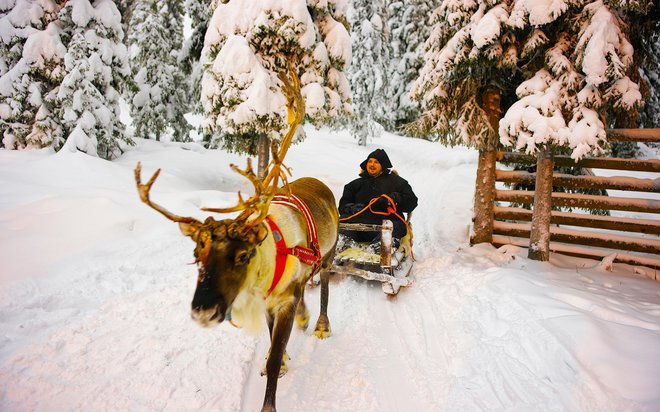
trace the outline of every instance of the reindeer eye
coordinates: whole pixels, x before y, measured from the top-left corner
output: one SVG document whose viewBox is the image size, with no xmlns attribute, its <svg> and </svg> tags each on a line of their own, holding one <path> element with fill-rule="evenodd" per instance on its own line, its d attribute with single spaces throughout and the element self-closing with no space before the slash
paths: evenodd
<svg viewBox="0 0 660 412">
<path fill-rule="evenodd" d="M 248 263 L 250 259 L 250 254 L 246 251 L 241 251 L 236 254 L 235 259 L 235 264 L 238 265 L 244 265 Z"/>
</svg>

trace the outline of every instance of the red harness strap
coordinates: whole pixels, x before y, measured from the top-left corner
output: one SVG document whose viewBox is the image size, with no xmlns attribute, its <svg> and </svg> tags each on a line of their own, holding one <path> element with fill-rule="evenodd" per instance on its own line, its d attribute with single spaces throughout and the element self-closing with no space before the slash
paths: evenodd
<svg viewBox="0 0 660 412">
<path fill-rule="evenodd" d="M 287 255 L 292 255 L 296 257 L 304 264 L 313 266 L 312 274 L 316 273 L 320 265 L 321 257 L 315 221 L 314 218 L 306 204 L 297 196 L 291 194 L 289 195 L 275 195 L 271 203 L 285 205 L 301 212 L 305 218 L 307 226 L 308 241 L 310 248 L 306 248 L 298 245 L 292 248 L 287 248 L 282 234 L 279 228 L 268 215 L 265 219 L 271 229 L 276 246 L 275 273 L 270 287 L 266 295 L 267 298 L 275 288 L 281 279 L 285 268 Z"/>
</svg>

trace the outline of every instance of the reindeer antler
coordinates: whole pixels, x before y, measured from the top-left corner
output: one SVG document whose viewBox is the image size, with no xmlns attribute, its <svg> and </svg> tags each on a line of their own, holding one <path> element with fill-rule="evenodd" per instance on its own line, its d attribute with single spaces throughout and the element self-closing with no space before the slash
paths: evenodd
<svg viewBox="0 0 660 412">
<path fill-rule="evenodd" d="M 152 202 L 149 198 L 149 194 L 151 187 L 157 178 L 161 170 L 162 169 L 157 170 L 146 184 L 141 183 L 141 164 L 139 161 L 134 171 L 137 187 L 140 197 L 143 202 L 163 215 L 174 222 L 192 224 L 197 224 L 201 225 L 201 222 L 191 217 L 183 217 L 175 215 L 159 205 Z"/>
<path fill-rule="evenodd" d="M 232 164 L 230 168 L 250 180 L 255 188 L 255 194 L 246 201 L 242 197 L 239 191 L 239 199 L 237 205 L 229 208 L 201 208 L 205 211 L 224 213 L 242 210 L 243 211 L 235 220 L 235 229 L 242 233 L 246 233 L 253 227 L 260 223 L 267 215 L 271 200 L 278 189 L 279 178 L 286 183 L 286 173 L 290 173 L 289 169 L 283 165 L 283 161 L 291 144 L 297 128 L 304 121 L 305 111 L 305 104 L 301 92 L 299 79 L 291 62 L 289 62 L 290 79 L 284 70 L 277 74 L 282 83 L 281 88 L 287 99 L 287 120 L 289 128 L 279 145 L 279 152 L 274 141 L 272 148 L 272 159 L 269 165 L 270 169 L 264 180 L 260 181 L 252 169 L 251 160 L 247 158 L 247 167 L 244 171 Z M 259 214 L 248 222 L 249 218 L 255 213 Z"/>
<path fill-rule="evenodd" d="M 236 206 L 225 208 L 203 208 L 201 210 L 219 213 L 228 213 L 243 210 L 254 209 L 258 203 L 262 202 L 262 196 L 264 195 L 265 187 L 253 170 L 251 159 L 247 158 L 247 166 L 245 170 L 241 170 L 236 164 L 230 164 L 230 166 L 234 171 L 250 180 L 255 188 L 255 195 L 251 197 L 246 201 L 243 198 L 240 191 L 238 193 L 239 200 Z"/>
<path fill-rule="evenodd" d="M 273 149 L 272 162 L 273 166 L 264 180 L 264 185 L 268 185 L 272 179 L 274 187 L 277 187 L 277 180 L 282 174 L 282 163 L 292 142 L 294 136 L 298 125 L 303 124 L 305 113 L 305 103 L 301 93 L 299 79 L 290 61 L 289 64 L 289 71 L 291 75 L 291 81 L 284 71 L 278 72 L 278 77 L 282 82 L 282 89 L 287 99 L 287 118 L 290 128 L 280 144 L 279 151 L 276 155 Z"/>
</svg>

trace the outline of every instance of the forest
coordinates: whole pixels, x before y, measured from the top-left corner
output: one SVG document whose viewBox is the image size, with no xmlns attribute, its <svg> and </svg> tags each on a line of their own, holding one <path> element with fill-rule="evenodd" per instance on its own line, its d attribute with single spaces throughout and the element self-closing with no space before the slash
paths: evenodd
<svg viewBox="0 0 660 412">
<path fill-rule="evenodd" d="M 659 57 L 658 5 L 649 0 L 613 1 L 554 1 L 500 0 L 496 1 L 384 0 L 277 1 L 161 0 L 6 0 L 0 7 L 0 118 L 1 146 L 8 149 L 51 147 L 56 152 L 68 143 L 78 150 L 107 159 L 115 158 L 136 138 L 187 141 L 194 136 L 210 146 L 253 155 L 263 139 L 279 139 L 284 126 L 282 96 L 277 75 L 291 59 L 302 81 L 308 123 L 348 129 L 361 145 L 385 130 L 478 149 L 492 144 L 508 146 L 533 154 L 546 144 L 577 158 L 608 149 L 605 133 L 606 128 L 655 127 L 660 107 L 657 94 Z M 126 101 L 132 125 L 128 130 L 120 120 L 120 100 Z M 195 132 L 186 115 L 200 114 L 203 124 Z M 496 96 L 497 105 L 487 105 L 488 95 Z"/>
</svg>

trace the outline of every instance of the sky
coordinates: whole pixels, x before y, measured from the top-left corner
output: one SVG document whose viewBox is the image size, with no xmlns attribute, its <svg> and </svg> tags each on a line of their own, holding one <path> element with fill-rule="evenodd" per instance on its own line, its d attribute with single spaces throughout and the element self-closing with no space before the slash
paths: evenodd
<svg viewBox="0 0 660 412">
<path fill-rule="evenodd" d="M 357 177 L 359 164 L 375 148 L 385 149 L 399 174 L 409 181 L 420 201 L 412 219 L 415 257 L 414 283 L 392 298 L 383 293 L 379 284 L 347 275 L 331 276 L 329 309 L 332 337 L 321 341 L 311 333 L 319 310 L 319 288 L 307 288 L 305 297 L 312 317 L 308 331 L 294 330 L 287 349 L 289 372 L 278 381 L 277 407 L 288 411 L 659 411 L 660 399 L 660 286 L 652 269 L 554 255 L 545 263 L 527 260 L 526 249 L 511 246 L 469 245 L 468 238 L 477 161 L 476 151 L 387 134 L 360 146 L 347 133 L 306 128 L 308 139 L 290 149 L 284 163 L 292 169 L 292 179 L 313 175 L 328 184 L 338 201 L 344 184 Z M 107 161 L 78 152 L 40 150 L 0 152 L 0 411 L 112 411 L 253 411 L 261 408 L 266 381 L 260 374 L 269 345 L 265 329 L 254 336 L 226 323 L 204 329 L 190 319 L 190 305 L 197 278 L 192 241 L 180 234 L 177 225 L 140 202 L 133 178 L 133 167 L 141 160 L 144 179 L 159 167 L 163 169 L 151 192 L 151 199 L 175 214 L 203 219 L 209 214 L 199 208 L 234 205 L 237 191 L 249 192 L 250 183 L 229 168 L 229 162 L 245 167 L 244 157 L 191 144 L 140 140 L 115 161 Z"/>
</svg>

